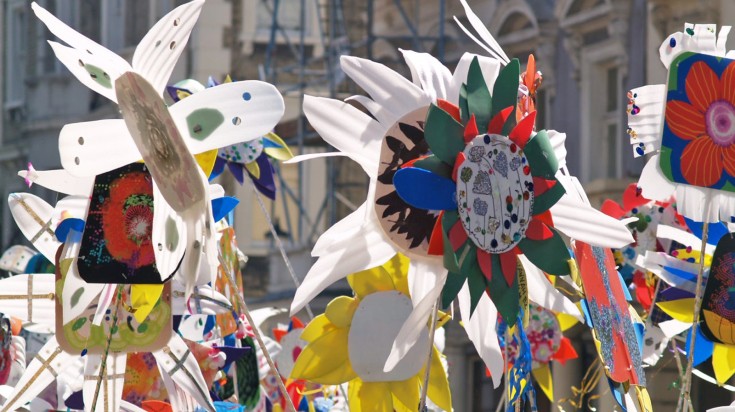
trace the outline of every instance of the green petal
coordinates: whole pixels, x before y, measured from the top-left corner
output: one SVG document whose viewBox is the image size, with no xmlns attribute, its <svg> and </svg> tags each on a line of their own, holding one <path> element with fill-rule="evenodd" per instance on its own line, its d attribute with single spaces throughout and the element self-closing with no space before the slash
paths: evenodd
<svg viewBox="0 0 735 412">
<path fill-rule="evenodd" d="M 469 68 L 467 80 L 467 87 L 468 107 L 470 114 L 474 114 L 478 125 L 478 129 L 482 131 L 486 130 L 492 115 L 493 104 L 493 100 L 487 87 L 478 58 L 474 57 Z"/>
<path fill-rule="evenodd" d="M 462 124 L 466 124 L 469 120 L 470 114 L 469 115 L 468 101 L 467 84 L 462 84 L 460 88 L 459 102 L 460 113 L 460 117 Z"/>
<path fill-rule="evenodd" d="M 548 274 L 561 276 L 570 274 L 568 261 L 571 257 L 568 248 L 557 231 L 552 228 L 553 237 L 545 240 L 536 241 L 528 238 L 522 239 L 518 246 L 530 261 L 540 269 Z"/>
<path fill-rule="evenodd" d="M 535 196 L 534 201 L 532 208 L 533 215 L 537 215 L 546 211 L 556 204 L 561 197 L 566 193 L 564 188 L 562 184 L 557 181 L 557 183 L 541 195 Z"/>
<path fill-rule="evenodd" d="M 503 134 L 507 135 L 516 124 L 515 109 L 517 101 L 519 83 L 520 69 L 520 64 L 518 59 L 513 59 L 501 70 L 494 84 L 492 96 L 492 111 L 491 118 L 504 109 L 508 107 L 515 107 L 503 128 Z"/>
<path fill-rule="evenodd" d="M 453 250 L 447 234 L 454 224 L 458 221 L 459 217 L 457 211 L 445 211 L 442 220 L 442 229 L 444 249 L 444 266 L 448 271 L 458 273 L 460 272 L 459 265 L 454 250 Z"/>
<path fill-rule="evenodd" d="M 520 301 L 518 285 L 518 276 L 514 277 L 513 283 L 509 286 L 503 275 L 498 255 L 492 254 L 492 279 L 488 284 L 488 294 L 495 305 L 498 311 L 506 322 L 511 326 L 515 324 L 520 305 Z"/>
<path fill-rule="evenodd" d="M 425 126 L 425 139 L 429 145 L 433 154 L 446 163 L 450 165 L 454 164 L 457 154 L 463 150 L 465 145 L 463 137 L 464 131 L 464 127 L 458 122 L 447 112 L 435 105 L 431 105 L 428 111 Z"/>
<path fill-rule="evenodd" d="M 546 179 L 553 179 L 559 167 L 558 161 L 554 152 L 546 130 L 542 130 L 529 140 L 524 149 L 524 153 L 528 160 L 531 170 L 532 175 L 536 177 L 542 177 Z"/>
<path fill-rule="evenodd" d="M 463 273 L 468 273 L 468 284 L 470 291 L 471 300 L 470 315 L 472 315 L 480 299 L 485 292 L 487 287 L 486 280 L 477 263 L 477 258 L 470 259 L 475 262 L 471 271 L 465 272 Z"/>
<path fill-rule="evenodd" d="M 444 285 L 441 293 L 442 303 L 442 309 L 448 308 L 464 284 L 467 279 L 467 276 L 457 272 L 449 271 L 446 281 Z"/>
</svg>

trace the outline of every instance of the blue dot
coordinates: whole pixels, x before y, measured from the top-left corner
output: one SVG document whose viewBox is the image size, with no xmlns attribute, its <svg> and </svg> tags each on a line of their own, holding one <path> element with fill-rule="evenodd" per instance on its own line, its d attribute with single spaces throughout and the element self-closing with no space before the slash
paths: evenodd
<svg viewBox="0 0 735 412">
<path fill-rule="evenodd" d="M 243 100 L 248 101 L 250 100 L 252 96 L 251 95 L 249 92 L 245 92 L 244 94 L 243 92 L 242 98 L 243 96 Z"/>
<path fill-rule="evenodd" d="M 676 46 L 677 43 L 675 38 L 672 37 L 669 42 L 669 46 L 672 48 Z"/>
<path fill-rule="evenodd" d="M 498 244 L 497 240 L 493 239 L 491 242 L 491 246 L 492 248 L 496 248 L 498 245 Z"/>
<path fill-rule="evenodd" d="M 82 350 L 81 355 L 82 357 L 86 355 L 87 354 L 87 350 L 86 348 Z"/>
<path fill-rule="evenodd" d="M 735 223 L 735 216 L 731 216 L 730 221 L 731 223 Z"/>
<path fill-rule="evenodd" d="M 509 220 L 505 220 L 504 223 L 504 225 L 505 229 L 509 229 L 511 225 L 511 222 Z"/>
<path fill-rule="evenodd" d="M 637 208 L 634 208 L 630 211 L 634 214 L 637 214 L 638 213 L 638 209 Z"/>
<path fill-rule="evenodd" d="M 640 156 L 644 155 L 645 154 L 643 149 L 641 147 L 637 147 L 636 149 L 636 153 Z"/>
<path fill-rule="evenodd" d="M 518 217 L 517 214 L 512 214 L 511 216 L 511 220 L 514 224 L 515 223 L 518 221 Z"/>
<path fill-rule="evenodd" d="M 489 135 L 485 135 L 483 139 L 485 144 L 490 144 L 490 137 Z"/>
</svg>

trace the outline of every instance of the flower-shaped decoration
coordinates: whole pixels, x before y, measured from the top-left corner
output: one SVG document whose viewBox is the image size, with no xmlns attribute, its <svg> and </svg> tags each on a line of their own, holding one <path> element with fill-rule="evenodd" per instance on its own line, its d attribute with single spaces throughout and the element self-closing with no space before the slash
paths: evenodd
<svg viewBox="0 0 735 412">
<path fill-rule="evenodd" d="M 696 221 L 730 221 L 735 203 L 735 169 L 735 100 L 730 83 L 735 79 L 735 68 L 732 60 L 725 58 L 725 47 L 728 30 L 723 29 L 715 36 L 716 26 L 711 24 L 687 25 L 684 32 L 675 33 L 665 39 L 659 50 L 662 63 L 669 71 L 667 84 L 649 85 L 631 90 L 628 95 L 628 129 L 635 156 L 653 153 L 643 170 L 638 183 L 644 197 L 659 201 L 666 201 L 675 193 L 679 213 Z"/>
<path fill-rule="evenodd" d="M 420 389 L 424 374 L 424 361 L 428 348 L 428 328 L 424 327 L 418 345 L 414 346 L 391 372 L 383 372 L 383 366 L 390 351 L 393 339 L 412 309 L 408 289 L 408 259 L 401 255 L 397 255 L 382 266 L 349 275 L 347 279 L 355 293 L 355 297 L 339 296 L 328 304 L 325 313 L 314 318 L 305 328 L 301 336 L 307 343 L 297 359 L 291 374 L 292 379 L 303 379 L 322 384 L 333 385 L 348 383 L 348 400 L 351 410 L 412 411 L 418 406 Z M 447 378 L 439 351 L 434 347 L 431 361 L 428 397 L 443 410 L 451 410 L 451 401 Z"/>
<path fill-rule="evenodd" d="M 530 302 L 527 310 L 528 320 L 523 327 L 528 344 L 532 362 L 532 374 L 539 386 L 549 399 L 553 401 L 553 385 L 550 365 L 550 361 L 557 361 L 563 364 L 569 360 L 577 358 L 578 354 L 567 337 L 561 333 L 577 323 L 577 318 L 564 314 L 557 314 L 537 304 Z M 508 344 L 508 369 L 513 368 L 516 359 L 520 358 L 523 347 L 518 333 L 511 333 L 512 338 Z M 499 336 L 503 336 L 502 330 L 503 324 L 499 322 Z"/>
<path fill-rule="evenodd" d="M 683 230 L 687 230 L 685 218 L 677 213 L 675 204 L 671 198 L 668 202 L 653 201 L 642 196 L 641 189 L 634 183 L 628 186 L 624 192 L 622 205 L 608 198 L 603 204 L 601 210 L 609 216 L 626 221 L 631 218 L 638 219 L 627 224 L 633 235 L 635 242 L 613 251 L 621 274 L 626 283 L 632 284 L 635 290 L 635 297 L 646 312 L 650 312 L 654 296 L 656 284 L 655 275 L 637 263 L 639 258 L 644 256 L 647 251 L 669 253 L 675 245 L 671 240 L 657 236 L 657 231 L 659 224 L 675 227 Z"/>
<path fill-rule="evenodd" d="M 536 105 L 537 89 L 541 86 L 542 80 L 541 72 L 536 70 L 536 66 L 535 57 L 531 54 L 528 58 L 525 72 L 521 76 L 521 82 L 519 86 L 519 96 L 516 114 L 516 122 L 527 116 L 532 112 L 536 111 Z"/>
<path fill-rule="evenodd" d="M 516 255 L 523 253 L 537 266 L 549 274 L 569 275 L 569 253 L 561 237 L 554 229 L 549 210 L 566 192 L 554 176 L 558 168 L 557 161 L 545 130 L 534 134 L 535 111 L 516 124 L 514 118 L 520 65 L 515 59 L 500 72 L 491 97 L 477 58 L 471 62 L 466 84 L 461 87 L 459 108 L 443 100 L 431 106 L 426 118 L 425 135 L 432 155 L 406 165 L 394 175 L 394 183 L 401 198 L 409 204 L 422 209 L 442 211 L 432 234 L 429 253 L 444 255 L 444 264 L 450 273 L 443 292 L 444 308 L 450 303 L 467 279 L 475 303 L 486 289 L 506 321 L 513 325 L 519 306 L 519 302 Z"/>
<path fill-rule="evenodd" d="M 275 191 L 274 170 L 268 158 L 284 161 L 291 159 L 293 155 L 288 146 L 279 136 L 271 132 L 260 138 L 223 147 L 218 150 L 214 166 L 209 177 L 210 181 L 219 176 L 227 167 L 238 182 L 244 184 L 244 170 L 261 193 L 271 199 L 275 199 Z M 206 89 L 201 83 L 192 79 L 186 79 L 166 88 L 170 97 L 176 102 L 197 92 Z M 210 76 L 207 83 L 207 87 L 215 87 L 220 84 Z M 229 74 L 222 83 L 232 83 Z"/>
</svg>

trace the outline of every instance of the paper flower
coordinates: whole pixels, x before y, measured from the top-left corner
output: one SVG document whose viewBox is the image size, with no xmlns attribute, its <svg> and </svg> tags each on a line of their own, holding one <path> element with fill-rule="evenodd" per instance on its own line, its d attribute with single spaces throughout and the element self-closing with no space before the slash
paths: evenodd
<svg viewBox="0 0 735 412">
<path fill-rule="evenodd" d="M 430 108 L 426 118 L 425 135 L 432 154 L 397 171 L 394 178 L 397 193 L 409 204 L 422 210 L 443 210 L 433 232 L 429 253 L 444 254 L 444 265 L 450 272 L 442 297 L 444 308 L 452 301 L 466 279 L 475 302 L 486 289 L 506 321 L 513 325 L 519 306 L 516 255 L 523 253 L 536 265 L 549 274 L 564 275 L 569 273 L 569 252 L 560 236 L 554 229 L 549 210 L 566 191 L 554 178 L 559 166 L 546 132 L 533 133 L 535 111 L 518 122 L 508 121 L 515 109 L 519 70 L 518 60 L 514 60 L 499 73 L 491 96 L 478 61 L 474 59 L 468 72 L 467 83 L 462 88 L 459 107 L 441 100 Z"/>
<path fill-rule="evenodd" d="M 355 293 L 355 297 L 340 296 L 329 303 L 324 314 L 315 317 L 305 328 L 300 338 L 308 342 L 298 357 L 290 377 L 328 385 L 348 383 L 348 401 L 352 410 L 385 410 L 412 411 L 418 405 L 420 387 L 423 381 L 424 360 L 428 349 L 428 328 L 424 326 L 419 345 L 414 346 L 393 371 L 383 372 L 383 365 L 390 351 L 393 339 L 411 310 L 408 286 L 408 258 L 397 255 L 382 266 L 350 275 L 346 278 Z M 447 379 L 439 351 L 434 347 L 431 361 L 428 397 L 443 410 L 451 410 L 451 401 Z"/>
<path fill-rule="evenodd" d="M 735 129 L 735 109 L 731 101 L 728 83 L 733 77 L 732 60 L 726 58 L 725 42 L 730 27 L 723 27 L 718 36 L 714 35 L 716 26 L 704 24 L 695 25 L 687 24 L 684 32 L 674 33 L 665 39 L 659 50 L 662 63 L 669 71 L 668 84 L 650 85 L 631 90 L 628 95 L 628 128 L 635 155 L 653 154 L 642 171 L 638 184 L 644 197 L 659 201 L 667 201 L 674 193 L 679 213 L 696 221 L 730 221 L 735 204 L 733 172 L 735 174 L 735 148 L 732 136 Z"/>
<path fill-rule="evenodd" d="M 210 181 L 220 175 L 226 166 L 238 182 L 243 185 L 244 170 L 253 181 L 257 189 L 264 195 L 271 199 L 275 198 L 274 170 L 268 158 L 284 161 L 291 159 L 293 156 L 287 144 L 275 133 L 270 132 L 260 138 L 219 148 L 213 169 L 209 177 Z M 199 81 L 188 79 L 166 87 L 170 97 L 176 102 L 206 88 Z M 217 87 L 220 83 L 210 77 L 207 83 L 207 87 Z M 231 83 L 230 76 L 225 76 L 224 84 Z"/>
</svg>

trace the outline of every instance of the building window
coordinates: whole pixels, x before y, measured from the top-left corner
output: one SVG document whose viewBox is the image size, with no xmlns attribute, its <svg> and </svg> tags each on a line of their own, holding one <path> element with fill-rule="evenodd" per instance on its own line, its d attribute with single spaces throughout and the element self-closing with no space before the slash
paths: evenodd
<svg viewBox="0 0 735 412">
<path fill-rule="evenodd" d="M 19 107 L 23 104 L 24 96 L 24 88 L 26 61 L 28 45 L 28 17 L 25 2 L 21 0 L 14 0 L 8 3 L 5 26 L 5 58 L 6 63 L 5 74 L 5 108 Z"/>
<path fill-rule="evenodd" d="M 607 62 L 593 65 L 590 75 L 589 124 L 588 138 L 589 142 L 589 153 L 595 154 L 586 158 L 589 173 L 586 180 L 614 178 L 619 178 L 621 174 L 622 164 L 620 128 L 621 116 L 620 108 L 622 91 L 619 67 L 612 63 Z"/>
<path fill-rule="evenodd" d="M 150 29 L 151 13 L 151 3 L 147 0 L 128 0 L 124 2 L 125 12 L 124 47 L 135 47 Z"/>
</svg>

